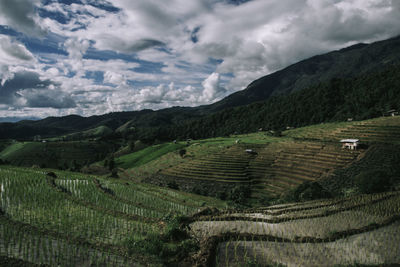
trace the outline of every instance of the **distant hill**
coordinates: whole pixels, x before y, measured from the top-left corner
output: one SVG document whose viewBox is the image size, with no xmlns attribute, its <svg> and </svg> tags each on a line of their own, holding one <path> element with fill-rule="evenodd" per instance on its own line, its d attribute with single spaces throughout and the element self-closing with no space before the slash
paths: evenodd
<svg viewBox="0 0 400 267">
<path fill-rule="evenodd" d="M 193 130 L 187 130 L 188 123 L 192 125 L 203 119 L 220 112 L 230 113 L 232 108 L 267 101 L 272 97 L 283 96 L 312 88 L 314 93 L 318 92 L 319 84 L 331 84 L 331 79 L 340 79 L 344 82 L 375 74 L 387 69 L 396 64 L 400 64 L 400 37 L 390 39 L 370 44 L 359 44 L 336 51 L 306 59 L 281 70 L 253 81 L 246 89 L 235 93 L 213 104 L 193 108 L 185 107 L 175 107 L 156 111 L 148 110 L 125 112 L 116 112 L 97 116 L 83 117 L 76 115 L 61 117 L 51 117 L 38 121 L 26 120 L 14 123 L 0 123 L 0 139 L 22 139 L 29 140 L 36 135 L 40 135 L 45 138 L 64 135 L 88 130 L 103 126 L 107 127 L 121 135 L 126 134 L 126 129 L 135 129 L 135 138 L 142 138 L 166 140 L 179 136 L 184 137 L 193 135 Z M 214 131 L 209 131 L 204 135 L 200 133 L 195 133 L 196 136 L 203 137 L 213 136 L 218 132 L 217 128 L 221 125 L 221 121 L 214 121 L 206 127 L 213 127 Z M 292 121 L 278 122 L 274 121 L 273 123 L 262 123 L 276 128 L 283 127 Z M 334 118 L 341 119 L 345 116 L 353 116 L 351 110 Z M 178 132 L 164 129 L 178 127 L 186 132 Z M 296 125 L 307 125 L 308 121 L 297 121 Z M 238 121 L 248 120 L 247 116 L 234 119 Z M 372 111 L 369 116 L 376 116 L 376 111 Z M 386 77 L 379 77 L 380 81 L 385 81 Z M 339 90 L 331 93 L 335 94 L 344 92 Z M 320 119 L 314 119 L 312 123 L 320 122 Z M 336 107 L 332 106 L 330 111 L 334 112 Z M 213 118 L 225 120 L 217 116 Z M 249 106 L 251 110 L 256 106 Z M 122 127 L 125 123 L 128 127 Z M 241 126 L 246 129 L 246 125 Z"/>
</svg>

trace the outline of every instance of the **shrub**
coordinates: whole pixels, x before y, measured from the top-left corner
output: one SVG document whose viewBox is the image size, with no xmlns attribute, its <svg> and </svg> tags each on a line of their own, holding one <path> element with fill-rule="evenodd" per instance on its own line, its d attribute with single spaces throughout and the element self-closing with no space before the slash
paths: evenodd
<svg viewBox="0 0 400 267">
<path fill-rule="evenodd" d="M 366 171 L 362 172 L 355 177 L 355 182 L 358 188 L 361 193 L 376 193 L 385 191 L 389 189 L 392 184 L 392 180 L 386 172 L 381 170 L 372 170 L 370 171 Z"/>
</svg>

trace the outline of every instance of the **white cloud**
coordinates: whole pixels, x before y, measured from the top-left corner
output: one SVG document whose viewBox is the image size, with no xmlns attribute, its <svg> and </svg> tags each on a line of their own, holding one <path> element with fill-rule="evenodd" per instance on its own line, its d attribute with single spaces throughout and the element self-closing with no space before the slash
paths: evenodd
<svg viewBox="0 0 400 267">
<path fill-rule="evenodd" d="M 68 53 L 70 58 L 78 60 L 82 59 L 83 56 L 86 52 L 90 45 L 89 41 L 85 39 L 69 38 L 64 44 L 65 47 Z"/>
<path fill-rule="evenodd" d="M 8 36 L 4 35 L 0 35 L 0 78 L 2 86 L 5 82 L 13 77 L 14 73 L 12 70 L 14 66 L 30 66 L 36 62 L 36 61 L 33 55 L 24 45 Z"/>
<path fill-rule="evenodd" d="M 222 95 L 222 94 L 226 92 L 224 88 L 220 86 L 220 74 L 218 73 L 212 73 L 209 77 L 202 82 L 202 85 L 204 89 L 200 98 L 200 101 L 205 102 L 212 102 Z"/>
<path fill-rule="evenodd" d="M 0 23 L 28 35 L 42 36 L 46 30 L 60 37 L 60 47 L 67 52 L 68 56 L 58 54 L 32 53 L 22 43 L 11 38 L 0 35 L 0 79 L 11 79 L 15 73 L 23 71 L 34 71 L 43 79 L 48 79 L 59 85 L 60 95 L 71 96 L 77 107 L 63 108 L 62 112 L 54 108 L 50 113 L 61 114 L 76 112 L 87 115 L 119 110 L 128 110 L 144 108 L 161 108 L 176 105 L 190 106 L 211 103 L 232 92 L 242 89 L 253 80 L 305 58 L 359 42 L 370 42 L 400 34 L 400 0 L 288 0 L 276 1 L 254 0 L 238 5 L 231 5 L 229 1 L 203 0 L 194 1 L 178 0 L 165 1 L 147 0 L 82 1 L 83 4 L 65 4 L 54 2 L 46 6 L 40 0 L 0 0 Z M 53 19 L 38 17 L 36 6 L 52 12 L 58 12 L 68 20 L 65 25 Z M 111 12 L 88 3 L 114 5 L 120 12 Z M 103 59 L 87 59 L 88 51 L 109 55 Z M 103 85 L 87 75 L 93 72 L 103 77 Z M 38 114 L 47 114 L 44 109 L 36 107 Z M 116 53 L 121 55 L 120 59 L 114 59 Z M 40 107 L 41 98 L 36 101 Z"/>
</svg>

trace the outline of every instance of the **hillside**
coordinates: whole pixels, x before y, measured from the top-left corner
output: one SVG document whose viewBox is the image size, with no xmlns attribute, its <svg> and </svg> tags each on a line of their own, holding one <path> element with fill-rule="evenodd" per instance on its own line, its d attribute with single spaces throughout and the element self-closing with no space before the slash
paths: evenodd
<svg viewBox="0 0 400 267">
<path fill-rule="evenodd" d="M 67 142 L 61 141 L 59 142 L 16 142 L 10 145 L 0 152 L 0 159 L 16 166 L 20 166 L 31 167 L 35 165 L 38 167 L 43 167 L 59 169 L 69 169 L 78 170 L 85 165 L 95 162 L 103 158 L 115 149 L 112 144 L 95 142 L 84 141 L 80 142 L 76 141 Z"/>
<path fill-rule="evenodd" d="M 317 85 L 317 84 L 326 82 L 334 78 L 345 79 L 373 72 L 379 71 L 386 66 L 400 63 L 400 37 L 390 39 L 370 44 L 358 44 L 325 54 L 316 56 L 299 62 L 281 70 L 256 80 L 249 84 L 246 89 L 233 94 L 218 102 L 208 107 L 215 110 L 220 110 L 225 108 L 244 105 L 268 99 L 269 97 L 288 93 Z"/>
<path fill-rule="evenodd" d="M 380 266 L 400 263 L 399 239 L 400 177 L 400 146 L 397 134 L 400 126 L 400 115 L 363 121 L 327 123 L 284 131 L 279 138 L 266 131 L 225 137 L 165 143 L 146 147 L 134 152 L 115 157 L 119 177 L 99 176 L 49 169 L 27 168 L 0 165 L 0 259 L 10 263 L 73 266 L 130 266 L 134 265 L 157 266 L 260 266 L 277 265 L 330 266 L 365 265 Z M 31 161 L 35 155 L 27 152 L 45 149 L 54 153 L 60 149 L 57 145 L 75 149 L 74 157 L 89 155 L 82 152 L 90 142 L 15 142 L 1 152 L 2 157 L 13 157 Z M 359 137 L 363 146 L 354 151 L 343 149 L 338 141 L 341 137 Z"/>
<path fill-rule="evenodd" d="M 338 123 L 327 123 L 284 131 L 281 137 L 274 137 L 268 130 L 250 134 L 182 142 L 153 146 L 115 159 L 117 166 L 123 168 L 123 177 L 191 192 L 226 199 L 238 204 L 257 205 L 279 201 L 294 201 L 337 196 L 360 193 L 355 177 L 361 173 L 383 172 L 387 183 L 380 182 L 384 187 L 378 190 L 387 190 L 395 188 L 400 181 L 400 159 L 397 155 L 400 150 L 398 130 L 400 126 L 400 117 L 381 117 L 376 119 Z M 355 151 L 343 149 L 339 141 L 344 138 L 359 138 L 362 145 Z M 182 156 L 177 152 L 182 149 L 186 150 Z M 251 154 L 245 151 L 251 148 Z M 352 136 L 347 133 L 352 129 Z"/>
<path fill-rule="evenodd" d="M 175 107 L 156 111 L 148 110 L 125 112 L 116 112 L 97 116 L 85 117 L 74 115 L 62 117 L 51 117 L 36 121 L 22 121 L 15 123 L 0 123 L 0 139 L 12 139 L 31 140 L 36 134 L 48 138 L 93 129 L 102 125 L 115 130 L 127 123 L 130 127 L 135 129 L 133 138 L 142 139 L 151 142 L 155 140 L 173 140 L 178 137 L 185 138 L 203 138 L 223 135 L 235 132 L 237 127 L 241 132 L 251 132 L 261 127 L 278 128 L 295 125 L 300 126 L 312 124 L 328 120 L 343 120 L 345 116 L 356 117 L 362 119 L 376 117 L 381 111 L 375 108 L 391 109 L 391 105 L 398 108 L 398 79 L 390 79 L 390 75 L 398 75 L 398 65 L 400 61 L 400 37 L 369 44 L 361 44 L 304 60 L 252 82 L 246 89 L 233 94 L 214 104 L 191 108 Z M 337 103 L 329 102 L 329 110 L 323 110 L 322 115 L 312 118 L 304 109 L 298 110 L 306 104 L 317 103 L 321 94 L 330 96 L 334 96 L 334 100 L 341 102 L 350 96 L 346 93 L 348 88 L 346 84 L 350 82 L 357 94 L 352 97 L 351 101 L 355 100 L 356 95 L 365 93 L 362 80 L 369 76 L 377 84 L 385 84 L 392 89 L 392 95 L 381 94 L 381 86 L 370 92 L 375 94 L 373 100 L 380 104 L 369 110 L 371 103 L 360 103 L 362 110 L 356 110 L 336 108 Z M 292 119 L 294 113 L 288 114 L 286 108 L 297 104 L 295 112 L 301 114 L 303 118 Z M 254 119 L 265 118 L 265 113 L 271 114 L 261 123 L 265 126 L 257 126 L 253 129 Z M 210 116 L 213 128 L 201 126 L 206 132 L 193 125 L 205 123 L 210 124 Z M 284 120 L 270 120 L 278 114 L 286 114 Z M 246 113 L 254 113 L 254 109 L 262 109 L 263 114 L 242 115 Z M 241 124 L 231 122 L 231 117 L 240 118 Z M 116 138 L 124 134 L 122 126 L 116 133 Z M 225 124 L 233 125 L 227 133 Z M 321 112 L 321 110 L 311 110 L 307 112 Z M 337 85 L 346 89 L 342 91 Z M 239 110 L 232 108 L 242 106 Z M 284 104 L 282 108 L 277 103 Z M 281 99 L 280 96 L 289 96 Z M 263 103 L 251 105 L 256 102 Z M 336 83 L 331 80 L 336 78 Z M 306 95 L 307 99 L 300 96 Z"/>
<path fill-rule="evenodd" d="M 298 127 L 320 123 L 345 121 L 349 119 L 356 120 L 363 120 L 381 116 L 386 112 L 392 109 L 400 110 L 400 65 L 393 65 L 374 73 L 370 73 L 350 79 L 336 79 L 294 92 L 288 95 L 275 96 L 266 101 L 235 108 L 231 108 L 188 122 L 181 126 L 170 127 L 166 132 L 172 136 L 179 136 L 183 133 L 193 138 L 202 138 L 206 136 L 223 136 L 235 133 L 248 133 L 263 129 L 283 130 L 289 127 Z"/>
</svg>

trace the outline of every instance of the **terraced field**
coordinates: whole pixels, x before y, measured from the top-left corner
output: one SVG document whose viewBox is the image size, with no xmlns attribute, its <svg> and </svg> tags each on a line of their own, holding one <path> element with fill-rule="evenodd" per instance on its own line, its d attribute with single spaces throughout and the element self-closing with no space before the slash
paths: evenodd
<svg viewBox="0 0 400 267">
<path fill-rule="evenodd" d="M 286 141 L 263 144 L 240 144 L 230 146 L 210 155 L 187 161 L 169 168 L 162 170 L 160 174 L 173 178 L 179 178 L 188 181 L 198 180 L 231 184 L 252 184 L 252 198 L 258 198 L 265 196 L 278 196 L 306 181 L 314 181 L 325 175 L 335 169 L 343 167 L 355 160 L 360 153 L 359 151 L 342 150 L 339 145 L 325 144 L 314 142 L 295 142 Z M 246 153 L 245 149 L 251 149 L 254 153 Z"/>
<path fill-rule="evenodd" d="M 234 183 L 249 183 L 248 168 L 250 160 L 256 157 L 254 154 L 246 153 L 245 149 L 249 146 L 237 145 L 216 152 L 211 155 L 188 161 L 173 167 L 161 171 L 161 174 L 169 176 L 187 179 L 208 180 L 212 181 Z"/>
<path fill-rule="evenodd" d="M 268 265 L 281 264 L 285 266 L 327 266 L 356 264 L 376 265 L 400 263 L 400 249 L 398 245 L 400 241 L 400 193 L 398 191 L 371 195 L 362 195 L 354 197 L 280 205 L 238 212 L 233 210 L 217 212 L 211 215 L 204 215 L 196 216 L 190 226 L 193 236 L 207 243 L 212 243 L 203 252 L 203 256 L 208 254 L 208 264 L 215 264 L 219 266 L 242 266 L 250 264 L 264 266 Z"/>
<path fill-rule="evenodd" d="M 341 168 L 349 164 L 356 159 L 360 152 L 356 151 L 343 150 L 338 145 L 306 142 L 281 142 L 272 144 L 263 152 L 259 153 L 261 160 L 256 158 L 257 168 L 263 167 L 261 172 L 253 173 L 253 179 L 258 182 L 254 190 L 255 196 L 260 195 L 266 192 L 269 196 L 275 196 L 284 193 L 306 181 L 314 181 L 331 172 L 335 169 Z"/>
<path fill-rule="evenodd" d="M 74 173 L 57 171 L 54 176 L 45 175 L 47 171 L 23 168 L 1 166 L 0 171 L 0 256 L 10 258 L 19 259 L 28 263 L 56 266 L 125 266 L 158 265 L 162 264 L 158 255 L 159 251 L 154 255 L 143 250 L 147 240 L 153 236 L 162 236 L 167 230 L 168 217 L 174 214 L 190 215 L 198 211 L 199 207 L 204 206 L 225 208 L 224 202 L 209 198 L 147 185 L 106 179 Z M 173 241 L 168 247 L 178 246 Z"/>
<path fill-rule="evenodd" d="M 400 143 L 400 116 L 393 117 L 383 117 L 359 122 L 335 123 L 329 123 L 321 125 L 317 125 L 291 130 L 286 132 L 284 136 L 302 139 L 314 139 L 326 141 L 333 141 L 337 142 L 341 139 L 345 139 L 349 138 L 360 139 L 361 143 L 369 144 L 376 143 Z"/>
</svg>

